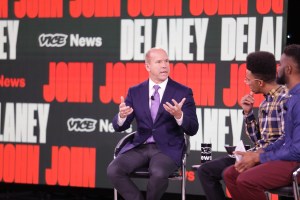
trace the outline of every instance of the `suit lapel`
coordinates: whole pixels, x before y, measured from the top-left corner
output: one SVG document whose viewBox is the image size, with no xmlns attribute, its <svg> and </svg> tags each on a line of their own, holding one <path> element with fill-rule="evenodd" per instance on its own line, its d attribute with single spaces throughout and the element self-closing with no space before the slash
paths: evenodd
<svg viewBox="0 0 300 200">
<path fill-rule="evenodd" d="M 176 91 L 174 86 L 174 82 L 173 80 L 169 78 L 165 91 L 161 100 L 159 108 L 156 119 L 155 118 L 155 122 L 158 121 L 158 120 L 161 116 L 165 110 L 163 106 L 163 104 L 167 102 L 172 103 L 172 101 L 171 100 L 174 95 L 174 94 Z"/>
<path fill-rule="evenodd" d="M 152 119 L 149 106 L 149 80 L 147 81 L 145 81 L 141 88 L 140 93 L 140 98 L 141 98 L 140 100 L 142 108 L 143 108 L 147 118 L 149 119 L 146 121 L 150 121 L 150 126 L 152 126 Z"/>
</svg>

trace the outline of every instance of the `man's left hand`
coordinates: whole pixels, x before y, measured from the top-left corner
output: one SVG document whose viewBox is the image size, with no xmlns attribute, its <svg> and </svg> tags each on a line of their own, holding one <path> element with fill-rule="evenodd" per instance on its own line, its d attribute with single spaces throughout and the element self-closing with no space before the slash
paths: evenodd
<svg viewBox="0 0 300 200">
<path fill-rule="evenodd" d="M 167 102 L 163 104 L 163 106 L 167 112 L 168 112 L 172 115 L 177 119 L 180 119 L 182 115 L 182 111 L 181 109 L 186 99 L 187 98 L 183 98 L 181 101 L 181 102 L 178 103 L 176 100 L 172 99 L 172 101 L 174 104 L 173 106 L 171 103 Z"/>
</svg>

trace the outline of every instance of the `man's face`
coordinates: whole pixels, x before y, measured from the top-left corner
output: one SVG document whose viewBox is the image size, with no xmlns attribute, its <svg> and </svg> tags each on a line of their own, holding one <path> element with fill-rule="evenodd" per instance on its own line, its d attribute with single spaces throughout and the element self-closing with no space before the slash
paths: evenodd
<svg viewBox="0 0 300 200">
<path fill-rule="evenodd" d="M 158 84 L 164 81 L 168 78 L 170 70 L 169 64 L 169 60 L 168 56 L 164 50 L 160 49 L 152 49 L 149 58 L 146 62 L 146 68 L 149 73 L 151 80 Z"/>
<path fill-rule="evenodd" d="M 260 89 L 261 87 L 259 85 L 262 80 L 255 78 L 251 71 L 247 70 L 246 71 L 245 79 L 244 81 L 249 87 L 252 92 L 256 94 L 261 93 Z"/>
<path fill-rule="evenodd" d="M 284 54 L 283 53 L 280 60 L 280 64 L 277 71 L 277 77 L 276 81 L 278 84 L 282 84 L 282 85 L 286 84 L 287 80 L 285 79 L 287 79 L 285 71 L 285 69 L 288 64 L 288 57 Z"/>
</svg>

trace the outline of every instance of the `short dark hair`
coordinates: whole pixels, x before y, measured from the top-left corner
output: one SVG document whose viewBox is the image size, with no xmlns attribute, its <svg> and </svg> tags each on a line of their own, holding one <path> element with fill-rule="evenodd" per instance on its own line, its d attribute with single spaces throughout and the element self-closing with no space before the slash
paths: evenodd
<svg viewBox="0 0 300 200">
<path fill-rule="evenodd" d="M 262 80 L 266 82 L 271 82 L 276 80 L 276 61 L 274 56 L 272 53 L 264 51 L 256 51 L 258 52 L 253 52 L 248 55 L 246 60 L 247 68 L 255 77 Z"/>
<path fill-rule="evenodd" d="M 300 71 L 300 45 L 295 44 L 291 44 L 291 45 L 286 46 L 283 53 L 289 57 L 290 57 L 296 62 L 298 70 Z"/>
</svg>

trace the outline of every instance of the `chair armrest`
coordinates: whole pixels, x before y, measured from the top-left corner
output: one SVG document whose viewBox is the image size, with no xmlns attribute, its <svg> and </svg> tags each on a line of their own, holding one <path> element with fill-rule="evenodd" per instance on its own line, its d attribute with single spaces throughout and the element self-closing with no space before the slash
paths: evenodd
<svg viewBox="0 0 300 200">
<path fill-rule="evenodd" d="M 293 173 L 293 180 L 296 184 L 298 187 L 298 179 L 300 172 L 300 167 L 298 167 Z"/>
<path fill-rule="evenodd" d="M 118 156 L 116 155 L 118 155 L 120 151 L 128 141 L 131 141 L 133 139 L 134 135 L 136 132 L 131 132 L 133 133 L 130 133 L 126 135 L 122 138 L 119 141 L 115 147 L 114 152 L 114 158 Z"/>
<path fill-rule="evenodd" d="M 297 179 L 300 173 L 300 166 L 299 168 L 296 168 L 298 169 L 293 172 L 293 178 L 296 182 L 297 180 Z"/>
</svg>

